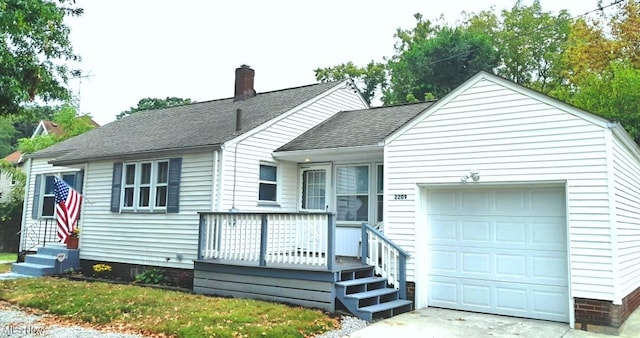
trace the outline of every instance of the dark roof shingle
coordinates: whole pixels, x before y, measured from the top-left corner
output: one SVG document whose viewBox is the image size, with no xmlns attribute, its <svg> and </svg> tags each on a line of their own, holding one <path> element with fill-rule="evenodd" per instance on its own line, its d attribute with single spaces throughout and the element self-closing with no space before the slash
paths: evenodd
<svg viewBox="0 0 640 338">
<path fill-rule="evenodd" d="M 263 93 L 259 93 L 254 97 L 239 101 L 235 101 L 231 98 L 196 103 L 155 110 L 139 112 L 47 148 L 32 155 L 34 157 L 57 157 L 52 163 L 63 164 L 82 163 L 93 159 L 131 157 L 137 154 L 217 146 L 274 118 L 311 99 L 336 86 L 337 82 L 312 84 L 311 85 Z M 235 118 L 237 109 L 242 109 L 242 128 L 239 133 L 235 132 L 236 124 Z"/>
<path fill-rule="evenodd" d="M 277 152 L 284 151 L 292 151 L 340 148 L 375 145 L 433 104 L 433 102 L 421 102 L 421 103 L 380 107 L 376 108 L 340 112 L 324 122 L 304 133 L 295 139 L 276 150 Z"/>
</svg>

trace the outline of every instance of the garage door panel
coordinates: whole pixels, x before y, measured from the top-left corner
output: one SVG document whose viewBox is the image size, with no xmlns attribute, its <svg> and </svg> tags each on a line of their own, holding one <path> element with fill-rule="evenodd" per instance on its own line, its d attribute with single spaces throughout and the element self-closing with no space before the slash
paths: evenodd
<svg viewBox="0 0 640 338">
<path fill-rule="evenodd" d="M 430 280 L 429 291 L 429 305 L 431 306 L 498 314 L 557 321 L 568 321 L 568 294 L 566 288 L 531 284 L 517 284 L 505 282 L 499 282 L 447 277 L 437 277 Z"/>
<path fill-rule="evenodd" d="M 430 256 L 431 260 L 431 276 L 453 276 L 461 278 L 465 277 L 482 280 L 494 280 L 498 281 L 554 285 L 559 286 L 567 286 L 567 275 L 566 253 L 558 251 L 544 252 L 524 249 L 516 251 L 509 249 L 451 246 L 431 246 Z"/>
<path fill-rule="evenodd" d="M 541 216 L 534 218 L 511 217 L 501 216 L 497 221 L 495 217 L 475 216 L 461 216 L 429 215 L 429 222 L 431 237 L 431 243 L 437 245 L 461 245 L 471 247 L 491 247 L 508 248 L 519 250 L 524 247 L 529 249 L 566 251 L 566 229 L 557 225 L 564 223 L 565 217 L 547 217 Z"/>
<path fill-rule="evenodd" d="M 432 306 L 568 322 L 569 317 L 566 236 L 566 223 L 564 187 L 543 187 L 539 188 L 510 186 L 504 187 L 429 190 L 427 200 L 427 220 L 430 231 L 430 266 L 428 304 Z"/>
</svg>

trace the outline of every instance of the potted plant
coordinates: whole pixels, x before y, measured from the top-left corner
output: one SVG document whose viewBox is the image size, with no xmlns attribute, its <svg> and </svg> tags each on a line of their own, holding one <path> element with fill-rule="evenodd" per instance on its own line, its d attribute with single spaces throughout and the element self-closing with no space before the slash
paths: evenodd
<svg viewBox="0 0 640 338">
<path fill-rule="evenodd" d="M 79 237 L 80 230 L 76 227 L 70 234 L 68 238 L 67 239 L 66 245 L 67 249 L 78 249 Z"/>
</svg>

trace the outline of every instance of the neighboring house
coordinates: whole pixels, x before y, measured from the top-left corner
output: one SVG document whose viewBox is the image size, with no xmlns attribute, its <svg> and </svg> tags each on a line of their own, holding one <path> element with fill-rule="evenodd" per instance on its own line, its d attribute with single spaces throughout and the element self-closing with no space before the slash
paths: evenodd
<svg viewBox="0 0 640 338">
<path fill-rule="evenodd" d="M 15 179 L 8 173 L 4 172 L 0 172 L 0 203 L 7 203 L 10 199 L 11 192 L 16 183 Z M 18 167 L 21 162 L 21 156 L 20 152 L 16 151 L 6 156 L 4 159 L 5 160 L 13 165 L 13 166 Z"/>
<path fill-rule="evenodd" d="M 25 216 L 39 217 L 45 196 L 42 183 L 53 173 L 82 174 L 86 199 L 81 216 L 80 257 L 85 265 L 107 261 L 125 274 L 145 265 L 194 270 L 194 292 L 267 299 L 335 310 L 339 302 L 362 318 L 393 315 L 406 309 L 403 298 L 413 299 L 417 308 L 433 306 L 564 322 L 590 331 L 596 327 L 617 329 L 640 303 L 640 181 L 640 150 L 621 126 L 483 71 L 439 101 L 368 109 L 350 81 L 295 88 L 253 95 L 253 77 L 245 81 L 245 66 L 237 70 L 236 99 L 226 99 L 139 113 L 36 153 L 29 159 L 28 196 Z M 373 270 L 346 259 L 355 256 Z M 382 234 L 362 222 L 384 230 Z M 391 283 L 398 293 L 386 290 Z"/>
<path fill-rule="evenodd" d="M 53 121 L 44 120 L 40 120 L 31 137 L 32 138 L 42 135 L 51 135 L 62 136 L 64 132 L 63 128 Z M 10 193 L 15 183 L 14 179 L 8 175 L 3 173 L 4 174 L 0 174 L 0 203 L 8 201 Z M 15 166 L 20 169 L 24 163 L 23 155 L 18 151 L 16 151 L 3 158 Z M 91 119 L 88 121 L 96 127 L 100 127 L 97 123 Z"/>
</svg>

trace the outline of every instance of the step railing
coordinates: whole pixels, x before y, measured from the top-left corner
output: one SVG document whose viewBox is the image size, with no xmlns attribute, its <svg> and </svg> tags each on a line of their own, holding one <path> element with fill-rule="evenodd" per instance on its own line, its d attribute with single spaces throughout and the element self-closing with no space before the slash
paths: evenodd
<svg viewBox="0 0 640 338">
<path fill-rule="evenodd" d="M 258 263 L 261 267 L 277 264 L 287 264 L 323 267 L 331 271 L 335 264 L 335 215 L 330 213 L 265 213 L 243 212 L 210 212 L 200 214 L 199 248 L 198 253 L 198 259 L 216 259 Z"/>
<path fill-rule="evenodd" d="M 361 258 L 363 264 L 374 266 L 376 274 L 386 278 L 388 283 L 398 290 L 400 299 L 406 299 L 406 262 L 409 254 L 386 237 L 378 230 L 366 223 L 362 223 L 362 233 Z"/>
<path fill-rule="evenodd" d="M 24 254 L 31 251 L 36 248 L 41 246 L 44 247 L 48 243 L 58 243 L 57 232 L 57 224 L 55 219 L 41 219 L 28 225 L 22 230 L 16 233 L 15 235 L 20 237 L 20 244 L 19 257 Z"/>
</svg>

